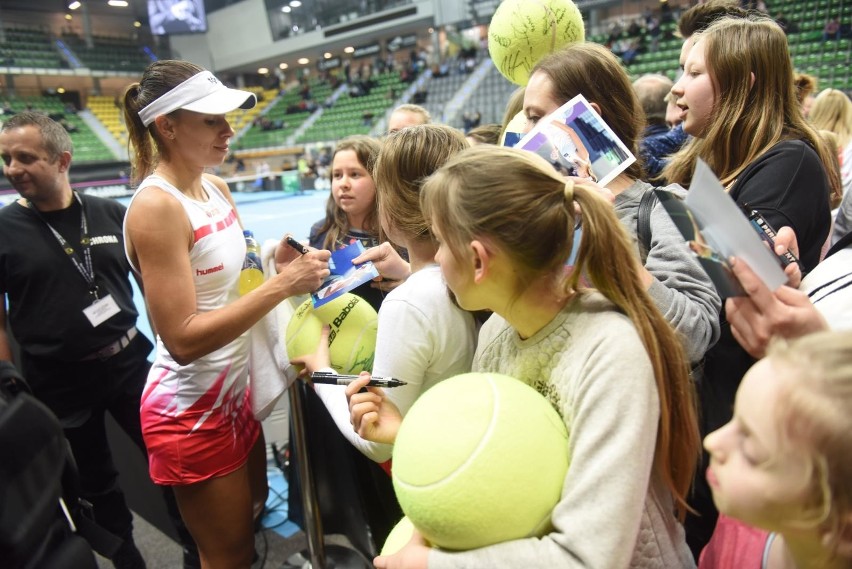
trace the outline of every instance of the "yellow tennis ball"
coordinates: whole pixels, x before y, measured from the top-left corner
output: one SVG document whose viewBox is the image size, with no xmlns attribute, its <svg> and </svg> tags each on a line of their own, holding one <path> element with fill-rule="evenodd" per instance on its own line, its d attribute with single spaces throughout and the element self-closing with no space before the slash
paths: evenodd
<svg viewBox="0 0 852 569">
<path fill-rule="evenodd" d="M 442 381 L 419 397 L 403 420 L 394 445 L 392 476 L 396 495 L 403 511 L 423 537 L 436 546 L 451 550 L 473 549 L 509 540 L 542 535 L 550 531 L 551 511 L 559 501 L 569 462 L 568 434 L 564 422 L 547 400 L 532 388 L 513 378 L 493 373 L 467 373 Z"/>
<path fill-rule="evenodd" d="M 289 322 L 285 334 L 288 358 L 292 358 L 316 352 L 318 345 L 323 324 L 329 325 L 329 348 L 332 368 L 340 374 L 356 374 L 362 371 L 372 369 L 376 341 L 377 325 L 377 313 L 365 300 L 351 293 L 347 293 L 315 309 L 309 298 L 298 307 Z"/>
<path fill-rule="evenodd" d="M 504 0 L 496 10 L 489 25 L 488 44 L 490 56 L 499 71 L 511 82 L 523 86 L 527 84 L 532 69 L 543 56 L 553 52 L 570 43 L 585 40 L 584 25 L 581 12 L 571 0 Z"/>
</svg>

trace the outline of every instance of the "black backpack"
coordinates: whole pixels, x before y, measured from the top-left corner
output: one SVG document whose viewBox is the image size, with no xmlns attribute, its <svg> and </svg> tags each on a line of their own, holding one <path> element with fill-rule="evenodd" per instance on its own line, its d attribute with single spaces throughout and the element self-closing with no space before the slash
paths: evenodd
<svg viewBox="0 0 852 569">
<path fill-rule="evenodd" d="M 83 538 L 93 527 L 96 537 L 106 533 L 84 516 L 86 502 L 78 499 L 76 469 L 59 421 L 47 407 L 31 395 L 28 385 L 11 362 L 0 361 L 0 476 L 0 558 L 7 569 L 55 568 L 60 569 L 98 569 L 89 541 Z M 107 534 L 106 541 L 98 542 L 107 551 L 121 542 L 110 542 L 111 534 Z"/>
</svg>

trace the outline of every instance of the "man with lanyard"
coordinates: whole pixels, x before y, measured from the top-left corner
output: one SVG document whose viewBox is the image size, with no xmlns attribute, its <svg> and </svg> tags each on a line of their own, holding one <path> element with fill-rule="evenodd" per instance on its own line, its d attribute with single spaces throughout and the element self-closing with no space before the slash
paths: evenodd
<svg viewBox="0 0 852 569">
<path fill-rule="evenodd" d="M 0 294 L 8 297 L 10 327 L 21 349 L 21 367 L 36 396 L 52 410 L 61 422 L 78 467 L 82 496 L 93 504 L 95 522 L 124 541 L 112 557 L 114 567 L 146 567 L 132 537 L 132 516 L 121 490 L 106 435 L 105 414 L 106 410 L 145 453 L 139 419 L 140 399 L 150 364 L 147 359 L 153 344 L 135 328 L 137 317 L 121 229 L 126 208 L 113 200 L 78 195 L 70 186 L 68 173 L 72 157 L 72 142 L 63 127 L 43 114 L 27 112 L 15 115 L 0 128 L 0 151 L 4 174 L 22 198 L 0 209 Z M 186 566 L 193 566 L 194 544 L 183 526 L 171 493 L 165 492 L 171 516 L 184 542 Z M 6 301 L 0 296 L 0 360 L 13 360 L 6 324 Z"/>
</svg>

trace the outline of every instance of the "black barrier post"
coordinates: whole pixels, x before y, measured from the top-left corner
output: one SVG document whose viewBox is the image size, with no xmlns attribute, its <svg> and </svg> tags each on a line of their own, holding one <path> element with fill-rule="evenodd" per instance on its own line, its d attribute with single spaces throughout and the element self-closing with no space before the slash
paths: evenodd
<svg viewBox="0 0 852 569">
<path fill-rule="evenodd" d="M 305 429 L 305 420 L 301 380 L 297 380 L 290 387 L 288 391 L 293 428 L 291 435 L 293 448 L 298 458 L 299 475 L 301 483 L 304 523 L 308 546 L 307 550 L 292 555 L 280 569 L 370 569 L 373 565 L 355 550 L 342 546 L 324 543 L 321 514 L 315 488 L 313 475 L 310 466 L 310 460 Z"/>
</svg>

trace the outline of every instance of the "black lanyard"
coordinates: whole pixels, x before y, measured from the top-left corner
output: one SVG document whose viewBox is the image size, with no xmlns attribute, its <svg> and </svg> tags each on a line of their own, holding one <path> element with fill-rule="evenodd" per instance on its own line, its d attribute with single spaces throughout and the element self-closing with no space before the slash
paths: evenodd
<svg viewBox="0 0 852 569">
<path fill-rule="evenodd" d="M 50 230 L 68 257 L 77 269 L 89 287 L 89 291 L 93 295 L 95 299 L 98 299 L 98 288 L 95 282 L 95 274 L 93 268 L 91 249 L 91 242 L 89 238 L 88 227 L 85 211 L 85 207 L 82 200 L 76 192 L 72 191 L 73 195 L 80 205 L 81 209 L 81 236 L 80 243 L 82 247 L 83 260 L 81 261 L 76 251 L 65 239 L 41 214 L 35 207 L 31 201 L 27 200 L 28 206 Z"/>
</svg>

